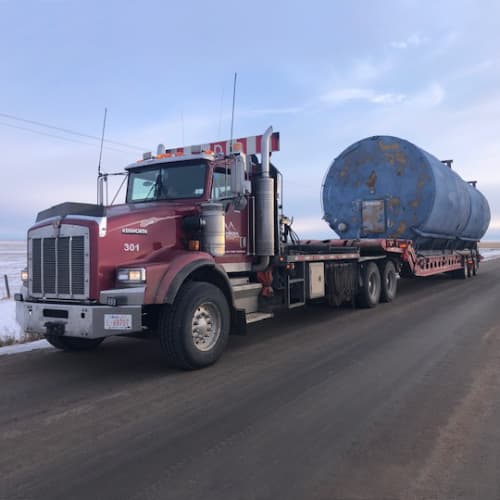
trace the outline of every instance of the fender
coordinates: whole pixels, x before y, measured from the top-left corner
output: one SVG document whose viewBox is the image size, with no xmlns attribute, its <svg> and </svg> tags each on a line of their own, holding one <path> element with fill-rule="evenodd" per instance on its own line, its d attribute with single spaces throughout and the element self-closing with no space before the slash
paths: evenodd
<svg viewBox="0 0 500 500">
<path fill-rule="evenodd" d="M 201 259 L 190 262 L 175 273 L 175 276 L 169 276 L 169 272 L 165 277 L 165 281 L 169 284 L 163 300 L 164 303 L 172 304 L 179 290 L 186 278 L 196 270 L 206 266 L 213 267 L 215 266 L 215 262 L 207 259 Z"/>
<path fill-rule="evenodd" d="M 216 281 L 226 289 L 222 291 L 229 293 L 230 306 L 233 302 L 234 304 L 231 286 L 227 274 L 223 268 L 216 264 L 212 256 L 206 252 L 194 254 L 189 252 L 180 255 L 169 263 L 170 264 L 159 281 L 158 285 L 154 293 L 153 303 L 160 304 L 164 303 L 171 304 L 173 303 L 178 292 L 185 280 L 192 274 L 199 274 L 208 269 L 212 276 L 217 276 Z"/>
<path fill-rule="evenodd" d="M 206 281 L 212 283 L 221 288 L 222 292 L 227 296 L 229 302 L 229 306 L 232 307 L 234 303 L 234 298 L 231 285 L 228 277 L 224 269 L 220 266 L 213 262 L 207 261 L 196 261 L 186 266 L 180 271 L 177 274 L 171 282 L 164 300 L 164 303 L 172 304 L 173 303 L 180 288 L 189 275 L 193 275 L 201 281 Z"/>
</svg>

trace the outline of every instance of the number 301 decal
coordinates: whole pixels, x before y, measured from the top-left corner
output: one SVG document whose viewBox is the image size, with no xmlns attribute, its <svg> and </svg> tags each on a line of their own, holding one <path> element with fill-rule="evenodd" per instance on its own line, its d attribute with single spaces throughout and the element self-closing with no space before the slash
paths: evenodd
<svg viewBox="0 0 500 500">
<path fill-rule="evenodd" d="M 124 243 L 123 249 L 127 252 L 138 252 L 140 251 L 140 247 L 139 243 Z"/>
</svg>

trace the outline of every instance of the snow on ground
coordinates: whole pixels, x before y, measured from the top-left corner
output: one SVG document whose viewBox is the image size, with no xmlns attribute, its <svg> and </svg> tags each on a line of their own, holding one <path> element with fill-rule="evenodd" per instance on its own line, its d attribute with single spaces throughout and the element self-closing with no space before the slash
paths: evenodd
<svg viewBox="0 0 500 500">
<path fill-rule="evenodd" d="M 481 248 L 480 250 L 480 254 L 484 257 L 483 261 L 486 261 L 494 259 L 500 258 L 500 248 Z"/>
<path fill-rule="evenodd" d="M 22 338 L 22 333 L 15 319 L 15 301 L 7 299 L 7 291 L 5 286 L 4 275 L 7 275 L 10 289 L 11 297 L 18 292 L 21 286 L 20 273 L 26 266 L 27 259 L 26 252 L 26 241 L 0 241 L 0 344 L 7 341 L 12 342 L 19 342 Z"/>
<path fill-rule="evenodd" d="M 14 354 L 36 350 L 49 348 L 52 346 L 44 339 L 35 341 L 29 342 L 22 344 L 16 344 L 5 346 L 0 348 L 0 355 L 7 355 Z"/>
<path fill-rule="evenodd" d="M 15 341 L 21 340 L 21 332 L 18 324 L 15 319 L 15 302 L 12 300 L 0 300 L 0 343 L 7 341 L 7 339 L 15 339 Z"/>
<path fill-rule="evenodd" d="M 15 301 L 11 300 L 0 300 L 0 346 L 4 343 L 13 344 L 0 347 L 0 355 L 12 354 L 51 347 L 49 343 L 44 339 L 22 343 L 18 343 L 24 341 L 24 335 L 16 321 L 15 316 Z"/>
<path fill-rule="evenodd" d="M 5 298 L 7 294 L 4 279 L 4 275 L 7 275 L 8 279 L 11 296 L 18 292 L 21 286 L 20 273 L 27 266 L 26 241 L 0 241 L 0 299 Z"/>
</svg>

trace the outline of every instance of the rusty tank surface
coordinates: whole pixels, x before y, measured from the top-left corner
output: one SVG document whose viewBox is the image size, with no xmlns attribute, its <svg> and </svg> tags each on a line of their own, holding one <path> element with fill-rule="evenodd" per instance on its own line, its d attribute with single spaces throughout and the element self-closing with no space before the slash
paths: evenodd
<svg viewBox="0 0 500 500">
<path fill-rule="evenodd" d="M 450 161 L 442 161 L 406 140 L 390 136 L 374 136 L 357 142 L 346 149 L 334 161 L 328 171 L 323 184 L 322 195 L 324 218 L 335 232 L 343 239 L 360 238 L 400 238 L 413 240 L 416 247 L 423 249 L 447 248 L 454 249 L 471 248 L 486 233 L 490 220 L 490 212 L 487 200 L 476 187 L 475 182 L 466 182 L 452 169 Z"/>
</svg>

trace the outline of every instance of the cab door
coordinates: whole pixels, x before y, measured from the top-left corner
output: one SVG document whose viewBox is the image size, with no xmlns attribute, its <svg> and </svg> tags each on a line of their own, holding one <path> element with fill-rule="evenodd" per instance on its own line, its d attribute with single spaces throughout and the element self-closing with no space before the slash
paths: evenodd
<svg viewBox="0 0 500 500">
<path fill-rule="evenodd" d="M 233 204 L 228 201 L 226 206 L 225 223 L 225 243 L 226 249 L 225 254 L 228 256 L 247 255 L 248 221 L 248 205 L 240 210 L 236 210 Z M 223 201 L 227 200 L 231 197 L 230 182 L 230 172 L 223 169 L 216 169 L 213 173 L 212 191 L 211 194 L 213 200 Z"/>
</svg>

